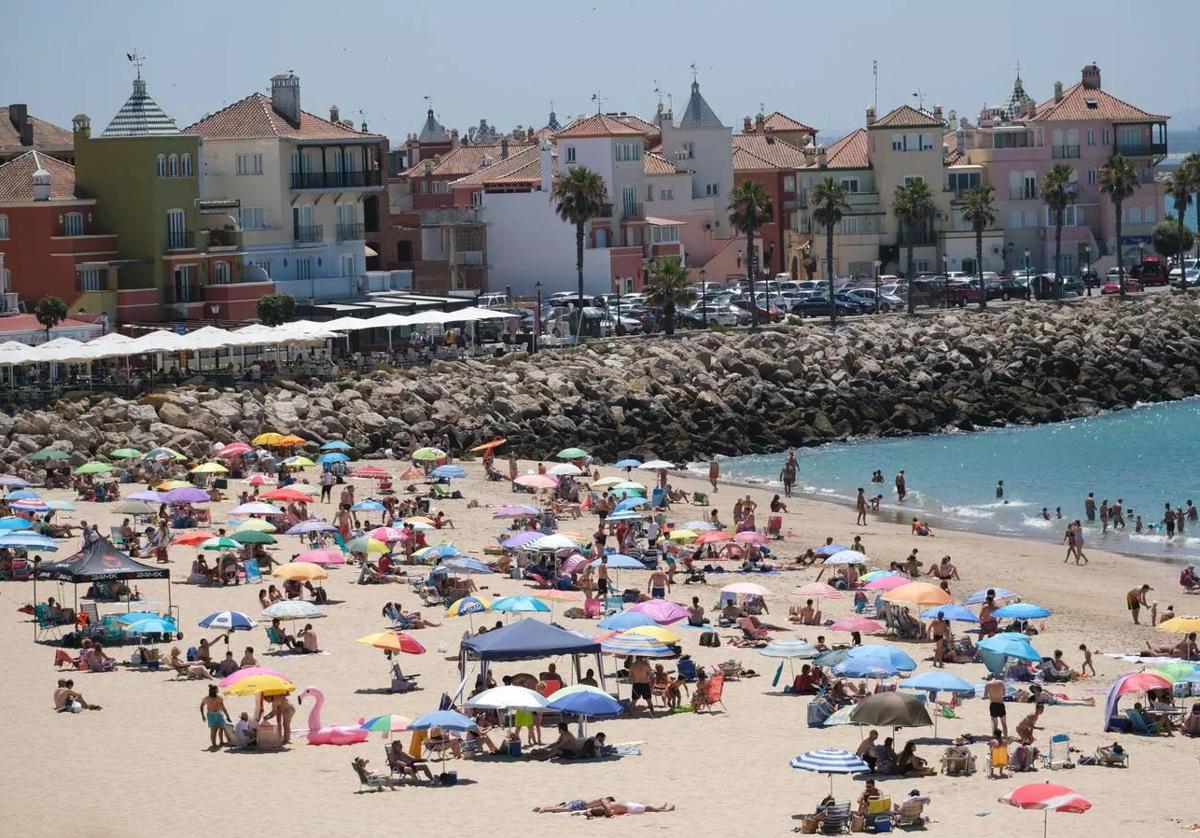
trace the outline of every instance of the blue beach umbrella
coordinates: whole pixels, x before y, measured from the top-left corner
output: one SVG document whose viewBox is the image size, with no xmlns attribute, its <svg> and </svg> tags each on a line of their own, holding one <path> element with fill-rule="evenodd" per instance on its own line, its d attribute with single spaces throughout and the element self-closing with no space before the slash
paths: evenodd
<svg viewBox="0 0 1200 838">
<path fill-rule="evenodd" d="M 913 671 L 916 667 L 916 663 L 908 654 L 898 648 L 881 644 L 867 644 L 850 648 L 847 654 L 847 659 L 885 663 L 894 667 L 900 671 Z"/>
<path fill-rule="evenodd" d="M 58 511 L 75 511 L 76 507 L 74 503 L 66 500 L 50 499 L 45 500 L 48 509 Z"/>
<path fill-rule="evenodd" d="M 1028 638 L 1022 634 L 1011 632 L 1005 632 L 982 640 L 978 645 L 981 650 L 1004 657 L 1008 657 L 1035 662 L 1041 662 L 1042 656 L 1032 646 Z"/>
<path fill-rule="evenodd" d="M 598 623 L 598 627 L 610 631 L 623 631 L 641 626 L 656 626 L 657 624 L 652 618 L 639 612 L 626 610 L 616 613 L 604 618 Z"/>
<path fill-rule="evenodd" d="M 941 615 L 944 620 L 951 621 L 970 622 L 979 623 L 979 617 L 964 606 L 952 603 L 946 605 L 931 607 L 920 613 L 921 619 L 934 619 Z"/>
<path fill-rule="evenodd" d="M 352 511 L 382 511 L 386 508 L 383 503 L 373 498 L 367 498 L 356 503 L 351 507 Z"/>
<path fill-rule="evenodd" d="M 319 449 L 321 451 L 344 451 L 351 450 L 352 446 L 347 443 L 347 442 L 339 440 L 335 440 L 333 441 L 329 441 L 321 445 Z"/>
<path fill-rule="evenodd" d="M 975 695 L 975 686 L 958 676 L 944 671 L 930 671 L 914 676 L 899 683 L 900 688 L 921 690 L 933 693 L 945 691 L 961 695 Z"/>
<path fill-rule="evenodd" d="M 130 612 L 115 617 L 116 621 L 125 624 L 132 624 L 144 620 L 163 618 L 163 615 L 155 612 L 147 611 L 139 611 L 137 612 Z"/>
<path fill-rule="evenodd" d="M 347 462 L 351 460 L 347 454 L 339 452 L 330 452 L 320 454 L 315 461 L 319 464 L 342 462 Z"/>
<path fill-rule="evenodd" d="M 622 705 L 609 694 L 598 688 L 585 685 L 576 685 L 563 688 L 548 696 L 548 709 L 560 712 L 570 713 L 587 717 L 618 715 L 624 711 Z"/>
<path fill-rule="evenodd" d="M 971 594 L 964 601 L 964 605 L 979 605 L 986 601 L 988 590 L 994 591 L 994 597 L 997 601 L 1016 597 L 1017 594 L 1005 588 L 999 587 L 991 587 L 982 589 Z"/>
<path fill-rule="evenodd" d="M 470 574 L 489 574 L 494 572 L 488 565 L 478 560 L 464 556 L 457 556 L 448 560 L 443 564 L 454 571 Z"/>
<path fill-rule="evenodd" d="M 27 488 L 22 488 L 14 491 L 10 492 L 4 496 L 4 501 L 27 500 L 41 500 L 40 496 L 35 492 Z"/>
<path fill-rule="evenodd" d="M 821 654 L 817 649 L 804 640 L 800 639 L 793 639 L 789 640 L 781 640 L 772 642 L 760 651 L 763 656 L 775 658 L 794 658 L 815 659 Z"/>
<path fill-rule="evenodd" d="M 413 553 L 413 557 L 422 561 L 429 559 L 438 561 L 457 557 L 461 555 L 457 547 L 451 543 L 447 543 L 426 547 Z"/>
<path fill-rule="evenodd" d="M 408 724 L 408 730 L 428 730 L 435 727 L 454 732 L 463 732 L 476 729 L 476 721 L 458 712 L 447 710 L 439 710 L 422 715 Z"/>
<path fill-rule="evenodd" d="M 38 549 L 54 551 L 59 550 L 59 544 L 46 536 L 34 532 L 22 531 L 13 531 L 0 536 L 0 547 L 7 547 L 23 549 Z"/>
<path fill-rule="evenodd" d="M 813 660 L 813 665 L 823 668 L 830 668 L 842 662 L 848 658 L 850 649 L 836 649 L 823 653 Z"/>
<path fill-rule="evenodd" d="M 8 474 L 4 474 L 0 476 L 0 487 L 25 488 L 31 485 L 28 481 L 16 475 Z"/>
<path fill-rule="evenodd" d="M 441 479 L 459 479 L 467 477 L 466 471 L 461 466 L 454 464 L 447 464 L 436 468 L 430 473 L 433 477 Z"/>
<path fill-rule="evenodd" d="M 4 531 L 27 530 L 32 528 L 32 522 L 26 519 L 16 516 L 5 516 L 0 519 L 0 530 Z"/>
<path fill-rule="evenodd" d="M 649 505 L 650 501 L 644 497 L 638 496 L 633 497 L 629 497 L 619 502 L 614 508 L 614 514 L 623 512 L 643 506 Z"/>
<path fill-rule="evenodd" d="M 208 615 L 197 624 L 202 628 L 233 630 L 250 630 L 257 625 L 256 621 L 243 613 L 235 611 L 221 611 Z"/>
<path fill-rule="evenodd" d="M 617 512 L 615 512 L 607 517 L 607 522 L 639 521 L 643 518 L 642 514 L 632 509 L 627 509 Z"/>
<path fill-rule="evenodd" d="M 131 634 L 172 634 L 177 632 L 178 628 L 174 621 L 157 616 L 141 620 L 125 625 L 125 630 Z"/>
<path fill-rule="evenodd" d="M 869 772 L 870 768 L 863 760 L 852 753 L 839 749 L 820 749 L 803 753 L 789 761 L 789 765 L 795 769 L 828 775 L 830 779 L 830 792 L 832 795 L 834 774 L 851 774 Z"/>
<path fill-rule="evenodd" d="M 631 458 L 627 458 L 618 461 L 613 464 L 613 467 L 618 468 L 637 468 L 641 466 L 642 462 L 636 459 Z"/>
<path fill-rule="evenodd" d="M 827 557 L 839 552 L 849 550 L 850 548 L 843 545 L 835 544 L 821 546 L 814 551 L 816 556 L 821 557 Z"/>
<path fill-rule="evenodd" d="M 834 675 L 862 678 L 887 678 L 900 674 L 901 670 L 892 663 L 882 658 L 866 658 L 860 659 L 848 658 L 832 667 L 831 671 Z"/>
<path fill-rule="evenodd" d="M 1020 620 L 1039 619 L 1051 616 L 1052 612 L 1045 608 L 1032 603 L 1024 602 L 1018 602 L 1003 606 L 992 613 L 997 619 L 1016 619 Z"/>
<path fill-rule="evenodd" d="M 606 561 L 606 565 L 609 569 L 620 570 L 624 569 L 641 570 L 647 569 L 645 565 L 640 561 L 629 556 L 621 554 L 613 554 L 603 557 Z M 601 563 L 601 559 L 595 559 L 590 564 L 591 567 L 599 567 Z"/>
<path fill-rule="evenodd" d="M 538 599 L 522 595 L 514 595 L 495 599 L 492 604 L 492 610 L 496 612 L 513 613 L 550 612 L 550 607 L 544 602 Z"/>
</svg>

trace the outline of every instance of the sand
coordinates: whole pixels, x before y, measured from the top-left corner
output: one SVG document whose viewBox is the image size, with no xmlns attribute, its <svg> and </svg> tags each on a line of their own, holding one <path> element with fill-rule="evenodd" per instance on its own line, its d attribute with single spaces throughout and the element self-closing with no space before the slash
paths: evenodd
<svg viewBox="0 0 1200 838">
<path fill-rule="evenodd" d="M 174 679 L 162 672 L 73 673 L 78 690 L 104 710 L 73 715 L 52 713 L 51 694 L 56 682 L 52 646 L 33 643 L 33 627 L 16 608 L 32 599 L 31 583 L 0 584 L 0 642 L 6 685 L 6 723 L 0 733 L 0 762 L 8 834 L 194 835 L 267 830 L 302 836 L 352 829 L 369 834 L 511 830 L 533 835 L 665 830 L 687 835 L 784 834 L 829 790 L 828 778 L 790 769 L 787 760 L 810 748 L 857 746 L 859 728 L 809 729 L 805 717 L 807 699 L 781 695 L 770 684 L 775 662 L 745 649 L 699 647 L 699 633 L 683 630 L 685 650 L 704 665 L 734 657 L 764 676 L 726 684 L 723 712 L 624 719 L 593 724 L 614 742 L 641 742 L 642 755 L 595 763 L 454 761 L 461 783 L 454 787 L 410 787 L 387 793 L 359 795 L 349 761 L 361 754 L 382 768 L 385 741 L 373 733 L 369 743 L 345 748 L 297 743 L 284 752 L 211 752 L 198 707 L 207 683 Z M 1076 664 L 1081 641 L 1098 651 L 1131 650 L 1175 637 L 1131 624 L 1123 594 L 1146 581 L 1181 614 L 1198 611 L 1195 601 L 1178 593 L 1177 567 L 1091 550 L 1089 567 L 1064 565 L 1057 545 L 938 530 L 935 538 L 913 538 L 906 527 L 874 520 L 865 528 L 855 527 L 853 509 L 818 502 L 791 500 L 778 553 L 791 557 L 831 536 L 845 543 L 858 533 L 876 561 L 902 560 L 914 545 L 927 562 L 949 553 L 963 576 L 952 588 L 959 597 L 989 585 L 1005 586 L 1054 611 L 1034 645 L 1045 654 L 1059 648 Z M 1199 819 L 1195 798 L 1198 742 L 1189 738 L 1119 737 L 1132 756 L 1129 770 L 1086 767 L 989 781 L 984 770 L 969 778 L 882 779 L 884 792 L 899 800 L 915 787 L 932 797 L 930 831 L 947 835 L 1030 835 L 1041 830 L 1042 815 L 998 804 L 998 796 L 1022 783 L 1052 781 L 1072 786 L 1095 804 L 1086 815 L 1051 815 L 1051 835 L 1114 834 L 1148 824 L 1186 826 Z M 388 665 L 379 651 L 352 640 L 385 627 L 379 609 L 389 598 L 420 607 L 407 585 L 355 586 L 357 569 L 336 568 L 325 587 L 337 601 L 315 625 L 328 656 L 267 656 L 264 630 L 234 634 L 230 649 L 254 645 L 262 664 L 283 670 L 299 685 L 317 685 L 326 692 L 325 724 L 345 724 L 386 711 L 415 716 L 435 708 L 439 693 L 457 684 L 455 651 L 469 620 L 420 609 L 443 626 L 415 632 L 430 652 L 401 661 L 407 670 L 420 673 L 421 691 L 388 695 Z M 172 547 L 172 592 L 189 645 L 211 634 L 194 626 L 211 611 L 233 608 L 258 616 L 257 587 L 201 588 L 182 583 L 196 550 Z M 484 480 L 478 463 L 467 463 L 470 477 L 453 485 L 485 506 L 467 510 L 465 500 L 440 502 L 458 528 L 438 535 L 477 555 L 501 530 L 486 507 L 529 498 Z M 532 806 L 603 795 L 652 804 L 675 803 L 678 811 L 595 822 L 531 813 Z M 1062 731 L 1087 755 L 1115 738 L 1103 732 L 1102 708 L 1049 707 L 1038 744 Z M 770 588 L 772 618 L 782 623 L 795 586 L 814 579 L 815 569 L 752 578 Z M 1137 666 L 1095 655 L 1098 677 L 1064 687 L 1073 696 L 1102 698 L 1111 680 Z M 941 736 L 989 731 L 985 702 L 971 701 L 938 727 Z M 708 587 L 677 585 L 671 598 L 715 603 L 721 585 L 748 577 L 712 575 Z M 736 495 L 749 492 L 765 510 L 770 493 L 725 485 L 711 499 L 727 521 Z M 120 520 L 107 506 L 81 503 L 71 518 L 100 522 L 103 531 Z M 523 592 L 523 582 L 489 576 L 476 578 L 493 595 Z M 836 776 L 833 785 L 838 799 L 857 798 L 862 782 Z M 143 597 L 166 602 L 165 582 L 139 583 Z M 981 664 L 949 667 L 972 682 L 983 679 Z M 903 644 L 926 672 L 929 645 Z M 850 614 L 851 599 L 825 603 L 826 616 Z M 71 590 L 46 583 L 38 591 L 71 602 Z M 700 507 L 676 506 L 675 521 L 701 517 Z M 936 765 L 943 746 L 925 744 L 917 752 Z M 897 743 L 933 736 L 929 728 L 901 732 Z M 296 551 L 295 539 L 282 537 L 276 553 L 285 559 Z M 591 533 L 594 517 L 560 525 Z M 232 712 L 253 708 L 251 699 L 231 698 Z M 817 636 L 812 628 L 777 633 L 778 637 Z M 702 489 L 700 481 L 675 476 L 673 485 Z M 626 572 L 621 581 L 645 584 L 645 573 Z M 496 675 L 532 668 L 533 664 L 499 666 Z M 214 520 L 224 520 L 232 502 L 215 505 Z M 1011 727 L 1028 711 L 1009 704 Z M 132 646 L 108 650 L 126 661 Z M 306 727 L 307 705 L 297 713 L 296 725 Z M 971 748 L 985 766 L 986 744 Z M 595 623 L 571 620 L 566 625 L 587 630 Z M 359 481 L 360 499 L 371 484 Z"/>
</svg>

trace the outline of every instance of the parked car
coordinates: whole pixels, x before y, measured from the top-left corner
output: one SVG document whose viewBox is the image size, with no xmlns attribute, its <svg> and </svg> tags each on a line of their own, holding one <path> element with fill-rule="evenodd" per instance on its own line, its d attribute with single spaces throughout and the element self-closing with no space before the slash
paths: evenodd
<svg viewBox="0 0 1200 838">
<path fill-rule="evenodd" d="M 747 296 L 744 300 L 735 298 L 732 305 L 738 308 L 743 309 L 749 314 L 753 308 L 757 308 L 757 315 L 760 322 L 780 322 L 783 318 L 784 314 L 779 308 L 763 308 L 761 302 L 757 305 L 752 304 Z"/>
<path fill-rule="evenodd" d="M 1101 286 L 1100 291 L 1102 295 L 1120 294 L 1120 285 L 1115 278 Z M 1143 285 L 1137 280 L 1126 277 L 1125 284 L 1125 289 L 1126 293 L 1134 293 L 1143 291 Z"/>
<path fill-rule="evenodd" d="M 708 306 L 696 306 L 688 310 L 689 319 L 695 323 L 697 327 L 702 327 L 706 318 L 709 325 L 717 325 L 731 327 L 741 325 L 738 315 L 728 306 L 706 305 Z"/>
<path fill-rule="evenodd" d="M 1180 278 L 1182 273 L 1187 272 L 1189 273 L 1200 269 L 1200 260 L 1192 258 L 1185 258 L 1183 262 L 1182 268 L 1178 265 L 1169 272 L 1169 278 L 1173 283 Z"/>
<path fill-rule="evenodd" d="M 475 302 L 478 307 L 491 309 L 506 306 L 508 305 L 508 299 L 506 294 L 502 293 L 490 293 L 479 296 Z"/>
<path fill-rule="evenodd" d="M 1029 289 L 1024 283 L 1024 278 L 1019 278 L 1011 277 L 1000 277 L 996 284 L 999 294 L 1000 299 L 1006 301 L 1013 299 L 1019 299 L 1028 300 L 1030 297 Z"/>
<path fill-rule="evenodd" d="M 1093 268 L 1085 267 L 1080 274 L 1081 279 L 1085 284 L 1085 288 L 1098 288 L 1102 284 L 1100 276 Z"/>
<path fill-rule="evenodd" d="M 1144 256 L 1139 264 L 1133 266 L 1128 272 L 1128 276 L 1138 280 L 1144 287 L 1155 286 L 1164 286 L 1168 284 L 1168 271 L 1166 262 L 1155 256 Z"/>
<path fill-rule="evenodd" d="M 1074 276 L 1062 276 L 1063 286 L 1063 291 L 1064 297 L 1068 297 L 1072 296 L 1076 297 L 1083 296 L 1085 292 L 1085 284 L 1081 278 Z"/>
<path fill-rule="evenodd" d="M 945 299 L 945 285 L 944 280 L 938 277 L 927 277 L 915 279 L 909 284 L 909 292 L 913 297 L 916 305 L 942 305 Z"/>
<path fill-rule="evenodd" d="M 801 317 L 828 317 L 836 306 L 836 313 L 840 316 L 853 316 L 863 312 L 859 305 L 848 302 L 842 299 L 836 299 L 831 303 L 829 296 L 815 295 L 799 302 L 792 308 L 791 313 Z"/>
<path fill-rule="evenodd" d="M 1171 282 L 1182 288 L 1194 287 L 1200 284 L 1200 268 L 1188 268 L 1181 279 L 1177 273 Z"/>
</svg>

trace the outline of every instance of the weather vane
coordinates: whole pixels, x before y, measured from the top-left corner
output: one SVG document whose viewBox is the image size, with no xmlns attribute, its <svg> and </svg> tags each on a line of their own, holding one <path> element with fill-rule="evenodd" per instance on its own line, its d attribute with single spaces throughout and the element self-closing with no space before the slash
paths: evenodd
<svg viewBox="0 0 1200 838">
<path fill-rule="evenodd" d="M 693 76 L 693 82 L 696 83 L 698 76 L 698 70 L 696 64 L 692 63 L 690 66 Z"/>
<path fill-rule="evenodd" d="M 144 56 L 138 54 L 136 50 L 131 53 L 127 53 L 127 59 L 136 66 L 137 78 L 141 80 L 141 69 L 145 60 Z"/>
</svg>

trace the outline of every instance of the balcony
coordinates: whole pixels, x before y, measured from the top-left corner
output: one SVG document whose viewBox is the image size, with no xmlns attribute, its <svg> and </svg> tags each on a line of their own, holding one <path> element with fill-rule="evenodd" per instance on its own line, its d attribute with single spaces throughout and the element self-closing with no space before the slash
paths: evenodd
<svg viewBox="0 0 1200 838">
<path fill-rule="evenodd" d="M 291 188 L 295 190 L 312 189 L 357 188 L 377 187 L 382 185 L 382 176 L 379 170 L 363 171 L 321 172 L 292 172 L 291 177 Z"/>
<path fill-rule="evenodd" d="M 1037 200 L 1038 196 L 1036 187 L 1009 189 L 1009 200 Z"/>
<path fill-rule="evenodd" d="M 1128 157 L 1151 156 L 1165 156 L 1167 153 L 1167 143 L 1116 143 L 1114 146 L 1114 153 Z"/>
<path fill-rule="evenodd" d="M 897 233 L 896 242 L 898 246 L 912 246 L 916 247 L 925 246 L 932 246 L 936 244 L 936 234 L 932 231 L 904 231 Z"/>
<path fill-rule="evenodd" d="M 186 250 L 195 248 L 195 231 L 168 231 L 166 242 L 166 250 Z"/>
<path fill-rule="evenodd" d="M 783 201 L 783 207 L 785 210 L 808 209 L 808 197 L 806 191 L 802 190 L 796 194 L 795 200 L 787 200 Z"/>
<path fill-rule="evenodd" d="M 213 229 L 200 231 L 199 246 L 203 248 L 236 248 L 242 246 L 242 231 L 221 229 Z"/>
<path fill-rule="evenodd" d="M 478 267 L 484 265 L 484 254 L 482 250 L 466 250 L 459 251 L 455 254 L 453 262 L 456 266 L 463 267 Z"/>
<path fill-rule="evenodd" d="M 621 208 L 621 216 L 622 220 L 640 220 L 645 218 L 644 204 L 635 202 L 624 203 Z"/>
<path fill-rule="evenodd" d="M 317 243 L 322 241 L 323 237 L 323 226 L 319 225 L 313 225 L 309 226 L 294 226 L 294 241 L 298 243 Z"/>
<path fill-rule="evenodd" d="M 1052 147 L 1052 159 L 1075 159 L 1081 157 L 1079 145 L 1058 145 Z"/>
<path fill-rule="evenodd" d="M 364 225 L 360 223 L 340 223 L 336 225 L 336 233 L 337 241 L 358 240 L 364 238 Z"/>
</svg>

